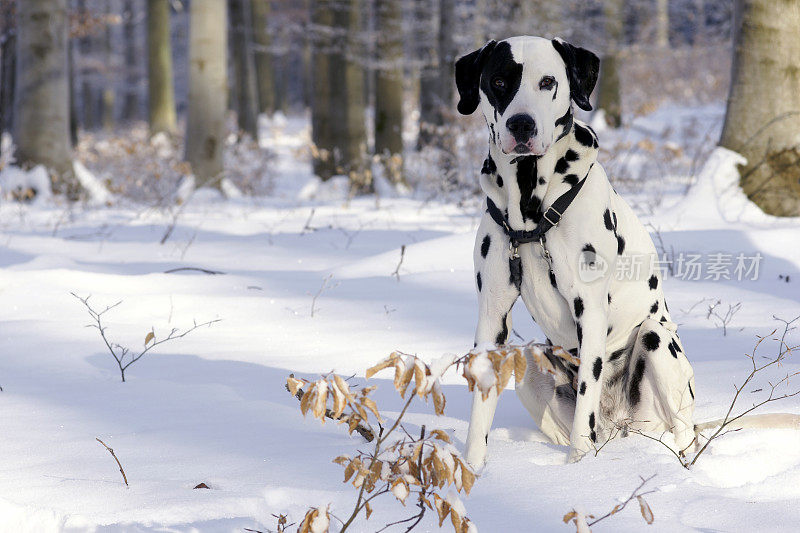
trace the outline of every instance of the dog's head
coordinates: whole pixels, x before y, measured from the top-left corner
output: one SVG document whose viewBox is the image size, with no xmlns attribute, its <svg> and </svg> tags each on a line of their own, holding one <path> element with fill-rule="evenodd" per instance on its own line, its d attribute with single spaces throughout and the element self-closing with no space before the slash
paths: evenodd
<svg viewBox="0 0 800 533">
<path fill-rule="evenodd" d="M 492 139 L 505 154 L 542 155 L 549 149 L 560 129 L 557 123 L 571 112 L 572 101 L 583 110 L 592 110 L 589 99 L 598 77 L 599 59 L 594 53 L 558 39 L 550 40 L 538 37 L 521 36 L 499 41 L 490 41 L 481 48 L 460 58 L 456 63 L 456 83 L 460 98 L 458 109 L 461 114 L 470 115 L 480 106 L 492 134 Z"/>
</svg>

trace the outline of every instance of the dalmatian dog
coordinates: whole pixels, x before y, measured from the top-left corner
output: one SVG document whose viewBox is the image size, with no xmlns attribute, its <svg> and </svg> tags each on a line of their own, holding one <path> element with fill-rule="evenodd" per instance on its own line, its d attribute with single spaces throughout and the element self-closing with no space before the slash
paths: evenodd
<svg viewBox="0 0 800 533">
<path fill-rule="evenodd" d="M 543 433 L 556 444 L 569 445 L 568 461 L 575 462 L 610 436 L 632 430 L 673 432 L 676 449 L 682 450 L 693 444 L 694 376 L 666 304 L 652 239 L 627 203 L 615 192 L 597 159 L 598 139 L 592 128 L 574 118 L 574 106 L 591 111 L 589 98 L 598 78 L 599 58 L 591 52 L 558 39 L 522 36 L 489 43 L 456 61 L 456 83 L 460 98 L 457 110 L 467 116 L 480 108 L 489 130 L 489 152 L 479 177 L 486 209 L 479 226 L 474 251 L 475 276 L 479 303 L 475 344 L 479 349 L 507 343 L 511 326 L 511 309 L 519 296 L 551 346 L 559 346 L 577 356 L 570 361 L 552 357 L 555 374 L 538 367 L 529 354 L 525 378 L 517 386 L 517 395 Z M 498 396 L 493 391 L 485 401 L 479 392 L 474 395 L 465 456 L 474 467 L 483 466 Z"/>
</svg>

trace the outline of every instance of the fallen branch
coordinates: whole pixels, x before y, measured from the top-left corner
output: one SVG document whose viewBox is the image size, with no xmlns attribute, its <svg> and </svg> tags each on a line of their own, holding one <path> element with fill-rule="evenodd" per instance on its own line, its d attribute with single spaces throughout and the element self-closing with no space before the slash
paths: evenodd
<svg viewBox="0 0 800 533">
<path fill-rule="evenodd" d="M 164 273 L 174 273 L 182 271 L 196 271 L 211 275 L 223 275 L 227 273 L 219 271 L 210 270 L 198 267 L 180 267 L 164 271 Z"/>
<path fill-rule="evenodd" d="M 399 282 L 400 278 L 399 270 L 403 262 L 406 248 L 406 246 L 402 244 L 399 262 L 395 270 L 392 274 L 392 275 L 396 276 L 397 281 Z"/>
<path fill-rule="evenodd" d="M 104 443 L 100 438 L 96 438 L 97 441 L 107 449 L 116 462 L 118 466 L 124 481 L 126 487 L 129 486 L 126 475 L 122 466 L 113 449 Z"/>
</svg>

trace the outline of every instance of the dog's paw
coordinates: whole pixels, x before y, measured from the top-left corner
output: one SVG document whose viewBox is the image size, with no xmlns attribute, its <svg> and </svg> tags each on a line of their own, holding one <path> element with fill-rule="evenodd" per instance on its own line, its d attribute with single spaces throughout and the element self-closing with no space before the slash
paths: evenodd
<svg viewBox="0 0 800 533">
<path fill-rule="evenodd" d="M 587 451 L 582 451 L 571 446 L 567 455 L 567 464 L 575 463 L 579 461 L 586 455 Z"/>
</svg>

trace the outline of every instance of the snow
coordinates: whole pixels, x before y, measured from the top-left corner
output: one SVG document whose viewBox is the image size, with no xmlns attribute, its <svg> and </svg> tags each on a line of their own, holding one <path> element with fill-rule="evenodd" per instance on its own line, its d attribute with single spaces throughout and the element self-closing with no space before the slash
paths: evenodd
<svg viewBox="0 0 800 533">
<path fill-rule="evenodd" d="M 0 204 L 0 428 L 0 531 L 231 531 L 276 529 L 273 514 L 285 513 L 297 524 L 311 506 L 346 517 L 356 496 L 332 458 L 364 448 L 362 439 L 341 426 L 301 416 L 298 402 L 283 389 L 289 372 L 313 380 L 332 370 L 362 383 L 365 370 L 397 349 L 433 360 L 471 350 L 476 311 L 471 257 L 479 204 L 413 196 L 348 198 L 341 181 L 318 183 L 300 149 L 309 137 L 303 116 L 268 120 L 262 142 L 278 154 L 271 165 L 275 194 L 227 198 L 203 189 L 187 194 L 179 211 L 115 202 L 69 208 L 52 199 Z M 609 443 L 599 454 L 565 466 L 566 449 L 549 443 L 510 390 L 501 396 L 489 442 L 489 460 L 469 495 L 459 494 L 467 515 L 481 531 L 521 531 L 533 522 L 539 531 L 570 531 L 561 518 L 573 508 L 599 517 L 629 495 L 643 477 L 657 474 L 647 487 L 655 521 L 648 531 L 793 531 L 800 517 L 800 431 L 749 429 L 729 434 L 712 444 L 691 470 L 685 470 L 661 444 L 634 435 Z M 758 280 L 666 278 L 665 293 L 696 373 L 697 421 L 723 417 L 736 384 L 747 376 L 755 338 L 781 326 L 772 315 L 787 319 L 800 315 L 800 249 L 795 244 L 800 221 L 759 216 L 731 182 L 737 156 L 718 150 L 698 166 L 697 180 L 677 174 L 657 187 L 657 203 L 648 187 L 617 187 L 675 253 L 762 254 Z M 451 369 L 439 378 L 448 403 L 443 417 L 433 416 L 433 406 L 417 399 L 405 415 L 410 434 L 441 427 L 463 449 L 471 400 L 461 374 Z M 217 318 L 221 321 L 158 347 L 127 370 L 125 384 L 82 305 L 69 292 L 84 296 L 101 308 L 121 300 L 123 304 L 103 316 L 110 339 L 138 349 L 152 326 L 158 336 Z M 416 512 L 389 495 L 374 500 L 374 514 L 353 531 L 371 531 Z M 388 418 L 396 416 L 403 404 L 387 371 L 369 380 L 380 387 L 372 395 Z M 635 503 L 594 527 L 595 531 L 641 531 L 645 524 Z M 520 304 L 513 311 L 515 342 L 544 338 Z M 724 331 L 706 314 L 710 300 L 742 305 Z M 660 128 L 678 114 L 663 110 L 636 122 L 631 138 Z M 754 384 L 758 388 L 800 368 L 794 357 Z M 762 411 L 800 413 L 798 397 L 765 406 Z M 94 438 L 99 437 L 115 450 L 131 484 L 126 489 L 114 460 Z M 436 531 L 435 513 L 428 513 L 418 530 Z M 694 117 L 716 116 L 719 106 L 691 110 Z M 184 266 L 224 272 L 213 276 L 196 270 L 164 273 Z M 744 409 L 763 393 L 747 393 L 741 402 Z M 773 354 L 778 343 L 767 339 L 762 354 Z M 407 249 L 396 277 L 401 245 Z M 433 365 L 437 375 L 450 356 Z M 605 137 L 624 132 L 601 131 L 601 148 Z M 786 342 L 800 344 L 798 330 Z M 159 244 L 174 221 L 173 232 Z"/>
</svg>

